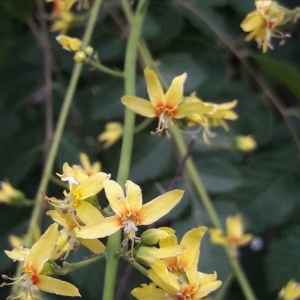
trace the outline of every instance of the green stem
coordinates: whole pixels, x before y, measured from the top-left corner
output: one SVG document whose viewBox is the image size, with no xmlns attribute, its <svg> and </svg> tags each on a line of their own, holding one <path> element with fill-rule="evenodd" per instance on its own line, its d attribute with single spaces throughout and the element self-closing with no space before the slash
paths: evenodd
<svg viewBox="0 0 300 300">
<path fill-rule="evenodd" d="M 136 58 L 137 56 L 138 43 L 141 32 L 142 25 L 148 2 L 148 0 L 140 0 L 137 7 L 136 12 L 131 25 L 131 29 L 127 45 L 125 60 L 125 66 L 124 70 L 125 78 L 125 95 L 135 95 Z M 134 129 L 135 121 L 135 114 L 126 108 L 125 112 L 124 129 L 123 141 L 119 165 L 117 180 L 119 184 L 124 185 L 125 182 L 129 174 L 133 144 Z M 105 288 L 103 292 L 103 300 L 113 300 L 116 280 L 117 275 L 118 259 L 115 255 L 120 246 L 121 236 L 121 231 L 118 232 L 109 237 L 106 249 L 106 261 L 105 279 L 104 284 Z"/>
<path fill-rule="evenodd" d="M 103 73 L 105 73 L 114 77 L 115 77 L 119 78 L 124 79 L 124 74 L 120 72 L 116 71 L 113 70 L 107 67 L 106 67 L 99 62 L 101 61 L 96 61 L 91 59 L 86 62 L 96 69 Z"/>
<path fill-rule="evenodd" d="M 138 271 L 146 277 L 148 277 L 148 273 L 147 269 L 143 267 L 143 266 L 136 262 L 131 260 L 132 259 L 127 259 L 127 262 L 130 264 Z"/>
<path fill-rule="evenodd" d="M 139 124 L 134 128 L 134 134 L 136 134 L 142 131 L 150 125 L 153 121 L 153 119 L 146 118 L 146 119 Z"/>
<path fill-rule="evenodd" d="M 50 149 L 48 155 L 43 171 L 42 178 L 38 187 L 37 192 L 35 199 L 35 205 L 31 217 L 26 237 L 25 245 L 30 246 L 33 242 L 33 233 L 41 212 L 43 204 L 43 198 L 41 195 L 41 191 L 45 192 L 51 175 L 55 160 L 65 124 L 79 78 L 82 68 L 82 64 L 76 64 L 74 67 L 68 88 L 64 100 L 57 124 Z M 90 16 L 87 25 L 83 38 L 83 47 L 88 46 L 96 23 L 97 17 L 103 0 L 95 0 L 92 8 L 90 12 Z M 22 264 L 19 264 L 16 273 L 16 277 L 20 275 L 22 271 Z M 15 284 L 13 287 L 13 295 L 19 289 L 19 285 Z"/>
</svg>

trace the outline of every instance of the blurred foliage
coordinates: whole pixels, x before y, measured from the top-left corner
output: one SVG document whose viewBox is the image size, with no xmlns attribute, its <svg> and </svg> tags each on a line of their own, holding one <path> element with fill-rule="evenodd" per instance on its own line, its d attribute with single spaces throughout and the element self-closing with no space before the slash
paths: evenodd
<svg viewBox="0 0 300 300">
<path fill-rule="evenodd" d="M 186 0 L 183 7 L 176 1 L 151 0 L 143 31 L 143 35 L 156 61 L 163 76 L 169 84 L 174 76 L 187 72 L 188 78 L 185 87 L 185 94 L 195 92 L 202 99 L 219 103 L 238 99 L 239 120 L 230 124 L 230 132 L 219 131 L 211 146 L 204 145 L 200 132 L 192 152 L 206 187 L 214 201 L 217 211 L 223 223 L 227 215 L 241 212 L 244 216 L 246 229 L 257 236 L 260 246 L 251 245 L 241 250 L 241 262 L 259 299 L 275 299 L 277 291 L 291 279 L 300 280 L 299 248 L 300 244 L 300 173 L 299 150 L 282 115 L 260 88 L 243 64 L 219 37 L 224 37 L 232 43 L 253 68 L 258 80 L 263 80 L 268 88 L 274 92 L 286 108 L 285 113 L 296 133 L 300 130 L 299 102 L 300 98 L 300 24 L 287 27 L 292 36 L 283 47 L 276 45 L 274 50 L 262 55 L 254 42 L 245 43 L 240 23 L 247 13 L 254 9 L 253 0 Z M 43 54 L 36 37 L 28 26 L 31 21 L 38 27 L 39 13 L 34 1 L 1 0 L 0 5 L 0 146 L 0 180 L 6 180 L 25 193 L 28 198 L 34 198 L 41 174 L 44 159 L 43 146 L 45 135 L 45 96 L 43 74 Z M 53 173 L 61 171 L 63 162 L 78 163 L 78 152 L 86 152 L 92 160 L 101 160 L 104 171 L 116 176 L 121 143 L 116 144 L 108 150 L 102 150 L 97 138 L 108 121 L 122 121 L 124 109 L 119 100 L 124 93 L 122 81 L 102 74 L 85 65 L 75 96 Z M 171 141 L 149 135 L 156 126 L 153 122 L 142 132 L 136 135 L 130 178 L 142 186 L 146 200 L 159 194 L 155 184 L 159 183 L 166 189 L 175 175 L 178 163 Z M 126 25 L 119 1 L 106 0 L 100 15 L 91 43 L 103 64 L 110 67 L 122 69 L 126 40 Z M 181 235 L 194 226 L 204 225 L 211 226 L 209 218 L 189 185 L 185 185 L 183 177 L 178 185 L 186 190 L 185 202 L 164 221 Z M 0 216 L 2 223 L 0 234 L 0 273 L 13 274 L 13 267 L 2 251 L 9 248 L 8 234 L 24 234 L 31 209 L 13 208 L 1 205 Z M 54 121 L 57 119 L 73 66 L 72 56 L 57 45 L 54 33 L 49 33 L 52 54 Z M 98 299 L 101 293 L 103 278 L 103 261 L 70 274 L 70 280 L 76 284 L 86 300 Z M 217 271 L 221 280 L 226 280 L 230 273 L 230 267 L 221 247 L 211 245 L 207 237 L 202 244 L 200 269 L 205 272 Z M 232 148 L 234 135 L 253 135 L 259 145 L 252 153 L 242 153 Z M 127 286 L 121 299 L 131 299 L 130 290 L 142 281 L 141 276 L 131 269 L 133 278 L 129 281 L 122 276 L 128 265 L 122 262 L 119 268 L 119 279 Z M 147 96 L 142 69 L 138 68 L 137 95 L 141 97 Z M 228 292 L 226 299 L 244 299 L 235 281 Z M 70 29 L 70 35 L 81 37 L 85 22 L 79 21 Z M 51 183 L 48 194 L 54 196 L 60 195 L 61 189 Z M 291 8 L 300 4 L 297 0 L 281 0 L 281 4 Z M 81 250 L 69 257 L 76 261 L 89 254 Z M 0 289 L 1 300 L 7 296 L 7 289 Z M 187 133 L 185 137 L 188 143 L 192 135 Z M 137 117 L 137 124 L 144 119 Z M 61 299 L 52 296 L 46 299 Z M 46 10 L 52 10 L 49 3 Z"/>
</svg>

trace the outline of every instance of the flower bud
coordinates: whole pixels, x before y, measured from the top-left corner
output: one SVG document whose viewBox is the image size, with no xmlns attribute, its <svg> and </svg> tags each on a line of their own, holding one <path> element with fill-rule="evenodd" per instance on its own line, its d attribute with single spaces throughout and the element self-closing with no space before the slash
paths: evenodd
<svg viewBox="0 0 300 300">
<path fill-rule="evenodd" d="M 159 242 L 159 240 L 168 236 L 170 234 L 165 230 L 155 228 L 147 230 L 141 234 L 141 243 L 148 246 L 155 245 Z"/>
<path fill-rule="evenodd" d="M 242 151 L 249 152 L 255 150 L 255 149 L 257 146 L 255 139 L 250 135 L 248 136 L 236 136 L 235 138 L 234 145 L 235 143 L 235 148 Z"/>
<path fill-rule="evenodd" d="M 84 51 L 87 56 L 90 57 L 93 55 L 94 51 L 94 49 L 90 46 L 89 46 L 85 48 Z"/>
<path fill-rule="evenodd" d="M 77 51 L 79 52 L 76 52 L 74 56 L 74 60 L 76 63 L 80 63 L 85 62 L 87 58 L 86 54 L 82 51 Z"/>
</svg>

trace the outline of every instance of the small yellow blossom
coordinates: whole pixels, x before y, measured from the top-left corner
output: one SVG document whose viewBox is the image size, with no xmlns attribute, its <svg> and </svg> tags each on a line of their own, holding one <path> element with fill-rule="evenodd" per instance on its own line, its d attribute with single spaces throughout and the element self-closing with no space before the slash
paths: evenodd
<svg viewBox="0 0 300 300">
<path fill-rule="evenodd" d="M 186 72 L 183 74 L 174 78 L 167 92 L 164 95 L 163 89 L 156 74 L 153 70 L 147 68 L 144 70 L 144 74 L 146 81 L 148 94 L 150 101 L 133 96 L 127 96 L 122 97 L 121 102 L 130 109 L 136 113 L 149 118 L 157 117 L 159 120 L 159 124 L 155 132 L 157 134 L 161 134 L 165 129 L 168 133 L 169 122 L 172 121 L 183 118 L 199 108 L 199 103 L 195 102 L 187 103 L 189 102 L 183 102 L 183 86 L 187 76 Z"/>
<path fill-rule="evenodd" d="M 70 296 L 80 296 L 78 289 L 73 285 L 69 283 L 43 274 L 43 270 L 45 263 L 51 259 L 53 251 L 54 251 L 58 237 L 58 224 L 52 224 L 34 245 L 24 254 L 20 252 L 19 257 L 15 257 L 14 260 L 24 261 L 22 268 L 22 275 L 17 278 L 11 278 L 5 275 L 1 275 L 3 279 L 13 281 L 10 283 L 5 282 L 1 284 L 1 287 L 14 284 L 20 282 L 22 283 L 21 287 L 22 293 L 17 297 L 23 297 L 27 300 L 29 295 L 34 299 L 34 294 L 40 290 L 45 292 L 52 293 L 59 295 Z M 10 257 L 11 251 L 4 251 Z"/>
<path fill-rule="evenodd" d="M 67 181 L 69 185 L 70 192 L 64 192 L 65 198 L 64 200 L 57 199 L 53 197 L 50 198 L 46 197 L 44 198 L 52 205 L 60 209 L 65 212 L 69 210 L 75 215 L 75 213 L 84 224 L 95 221 L 100 217 L 100 213 L 96 207 L 90 203 L 95 203 L 95 197 L 103 188 L 103 184 L 109 177 L 109 175 L 103 172 L 98 172 L 93 174 L 89 176 L 80 166 L 76 166 L 70 167 L 68 163 L 63 164 L 63 174 L 57 174 L 61 179 L 63 181 Z"/>
<path fill-rule="evenodd" d="M 248 136 L 236 136 L 235 139 L 235 147 L 240 150 L 243 151 L 247 152 L 255 150 L 257 146 L 255 139 L 250 135 Z"/>
<path fill-rule="evenodd" d="M 246 36 L 245 40 L 248 41 L 255 39 L 259 47 L 262 48 L 263 53 L 266 53 L 268 48 L 274 49 L 271 43 L 271 38 L 274 37 L 281 38 L 284 43 L 284 38 L 289 36 L 282 33 L 277 28 L 284 23 L 285 9 L 277 4 L 277 2 L 269 0 L 255 0 L 256 10 L 248 14 L 241 24 L 242 29 L 246 32 L 251 32 Z"/>
<path fill-rule="evenodd" d="M 211 237 L 211 242 L 215 244 L 226 245 L 231 245 L 236 247 L 246 245 L 252 240 L 253 236 L 252 234 L 244 234 L 244 231 L 241 214 L 237 214 L 236 216 L 232 217 L 230 216 L 226 218 L 226 233 L 224 233 L 224 231 L 220 229 L 210 229 Z"/>
<path fill-rule="evenodd" d="M 25 196 L 21 191 L 14 188 L 7 182 L 0 182 L 0 201 L 1 203 L 10 204 L 21 204 L 26 200 L 25 197 Z"/>
<path fill-rule="evenodd" d="M 101 163 L 98 161 L 97 161 L 92 164 L 91 163 L 88 157 L 85 153 L 80 153 L 80 155 L 79 157 L 81 165 L 88 176 L 92 175 L 93 174 L 97 173 L 101 171 Z"/>
<path fill-rule="evenodd" d="M 127 180 L 125 185 L 126 191 L 126 196 L 125 196 L 121 187 L 118 183 L 112 180 L 107 180 L 103 183 L 106 196 L 112 209 L 116 215 L 101 219 L 96 223 L 85 226 L 78 232 L 77 237 L 89 239 L 105 237 L 110 235 L 124 227 L 125 239 L 128 240 L 134 241 L 138 226 L 151 224 L 167 214 L 181 199 L 183 195 L 183 191 L 179 190 L 173 190 L 157 197 L 151 201 L 143 205 L 142 202 L 142 195 L 140 187 L 131 181 Z"/>
<path fill-rule="evenodd" d="M 148 276 L 154 283 L 148 285 L 142 284 L 142 288 L 136 288 L 131 292 L 133 296 L 140 300 L 148 300 L 153 299 L 162 300 L 166 299 L 179 300 L 192 300 L 201 299 L 206 296 L 211 292 L 215 290 L 221 285 L 221 281 L 217 281 L 217 274 L 205 274 L 197 271 L 199 256 L 200 258 L 200 246 L 202 238 L 207 229 L 206 227 L 200 227 L 191 230 L 185 234 L 181 241 L 180 245 L 186 249 L 181 253 L 162 259 L 157 259 L 152 262 L 148 271 Z M 174 235 L 169 235 L 168 237 L 161 239 L 159 243 L 162 249 L 165 248 L 169 248 L 178 244 L 177 239 Z"/>
<path fill-rule="evenodd" d="M 294 280 L 290 280 L 284 288 L 280 291 L 279 296 L 281 300 L 296 300 L 300 298 L 300 284 Z"/>
<path fill-rule="evenodd" d="M 108 149 L 110 147 L 120 139 L 123 134 L 123 127 L 121 123 L 115 122 L 108 122 L 105 127 L 105 131 L 98 136 L 98 141 L 102 143 L 103 143 L 102 146 L 104 149 Z"/>
</svg>

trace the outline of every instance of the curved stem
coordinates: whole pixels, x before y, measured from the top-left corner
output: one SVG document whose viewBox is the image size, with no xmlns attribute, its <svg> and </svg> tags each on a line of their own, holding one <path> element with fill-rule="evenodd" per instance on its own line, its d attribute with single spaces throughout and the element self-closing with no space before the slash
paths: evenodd
<svg viewBox="0 0 300 300">
<path fill-rule="evenodd" d="M 126 51 L 124 72 L 125 76 L 125 95 L 135 95 L 136 56 L 137 56 L 138 43 L 141 31 L 142 25 L 148 2 L 148 0 L 140 0 L 138 4 L 134 18 L 132 23 Z M 105 279 L 104 284 L 105 288 L 103 292 L 103 300 L 113 300 L 117 273 L 118 261 L 118 257 L 115 255 L 120 246 L 121 234 L 120 230 L 108 238 L 108 241 L 106 251 L 106 261 Z M 125 112 L 124 131 L 122 147 L 119 165 L 117 180 L 120 185 L 124 185 L 125 182 L 129 174 L 133 144 L 135 118 L 135 114 L 126 108 Z"/>
<path fill-rule="evenodd" d="M 89 64 L 99 71 L 106 74 L 111 75 L 111 76 L 119 78 L 124 79 L 124 74 L 122 72 L 116 71 L 113 70 L 109 68 L 102 65 L 100 61 L 90 59 L 86 62 Z"/>
<path fill-rule="evenodd" d="M 35 199 L 35 205 L 31 217 L 28 229 L 26 238 L 25 245 L 30 246 L 33 242 L 33 236 L 34 230 L 40 214 L 41 207 L 43 203 L 43 198 L 41 195 L 41 191 L 45 192 L 50 178 L 60 142 L 68 114 L 79 78 L 82 68 L 82 64 L 76 64 L 73 69 L 69 85 L 64 100 L 59 117 L 53 138 L 53 139 L 47 158 L 43 171 L 42 178 L 38 187 Z M 85 47 L 89 44 L 92 34 L 102 2 L 102 0 L 95 0 L 92 8 L 90 12 L 90 16 L 87 25 L 83 38 L 83 47 Z M 16 273 L 16 277 L 20 275 L 21 273 L 22 264 L 19 264 Z M 13 295 L 19 287 L 18 285 L 13 285 Z"/>
<path fill-rule="evenodd" d="M 146 119 L 136 126 L 134 130 L 134 134 L 136 134 L 142 131 L 150 125 L 153 121 L 153 119 L 148 119 L 148 118 Z"/>
</svg>

